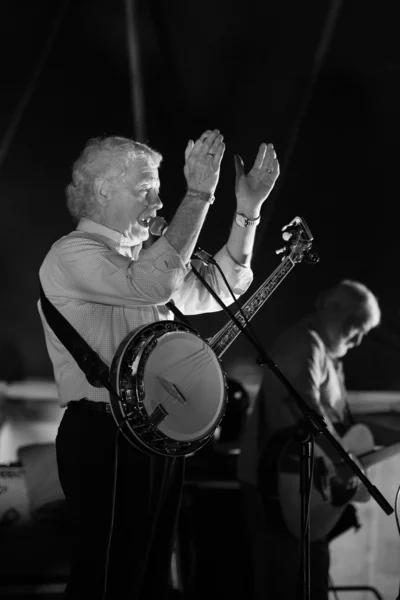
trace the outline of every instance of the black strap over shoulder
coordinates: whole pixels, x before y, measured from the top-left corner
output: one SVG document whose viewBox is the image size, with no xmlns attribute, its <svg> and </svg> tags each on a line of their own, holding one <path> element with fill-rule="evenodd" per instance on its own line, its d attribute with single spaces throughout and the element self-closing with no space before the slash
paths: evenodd
<svg viewBox="0 0 400 600">
<path fill-rule="evenodd" d="M 70 353 L 84 373 L 91 386 L 110 388 L 109 379 L 109 369 L 97 353 L 93 350 L 76 330 L 49 300 L 46 296 L 39 279 L 41 307 L 47 322 L 57 337 Z"/>
<path fill-rule="evenodd" d="M 182 312 L 177 308 L 173 300 L 168 301 L 165 306 L 174 314 L 176 318 L 193 329 L 194 329 L 190 322 L 188 318 L 184 316 Z"/>
<path fill-rule="evenodd" d="M 57 337 L 73 357 L 85 375 L 90 385 L 94 387 L 104 387 L 114 394 L 110 386 L 109 379 L 109 367 L 103 362 L 98 353 L 93 350 L 76 330 L 49 300 L 46 296 L 39 279 L 41 307 L 47 322 Z M 189 320 L 184 316 L 171 299 L 166 305 L 176 317 L 184 323 L 191 327 Z"/>
</svg>

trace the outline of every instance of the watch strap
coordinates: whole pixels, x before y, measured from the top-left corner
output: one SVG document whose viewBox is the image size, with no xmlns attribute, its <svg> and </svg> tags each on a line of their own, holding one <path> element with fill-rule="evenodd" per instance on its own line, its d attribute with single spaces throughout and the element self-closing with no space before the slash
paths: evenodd
<svg viewBox="0 0 400 600">
<path fill-rule="evenodd" d="M 235 212 L 235 223 L 241 227 L 253 227 L 259 224 L 260 218 L 260 214 L 256 219 L 250 219 L 247 217 L 242 213 Z"/>
</svg>

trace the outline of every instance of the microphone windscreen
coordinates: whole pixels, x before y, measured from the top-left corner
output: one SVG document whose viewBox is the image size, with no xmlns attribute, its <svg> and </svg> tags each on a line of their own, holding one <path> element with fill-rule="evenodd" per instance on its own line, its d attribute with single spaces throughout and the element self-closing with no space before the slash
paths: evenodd
<svg viewBox="0 0 400 600">
<path fill-rule="evenodd" d="M 168 225 L 166 221 L 163 217 L 158 216 L 151 219 L 149 227 L 149 231 L 152 235 L 157 236 L 161 236 Z"/>
</svg>

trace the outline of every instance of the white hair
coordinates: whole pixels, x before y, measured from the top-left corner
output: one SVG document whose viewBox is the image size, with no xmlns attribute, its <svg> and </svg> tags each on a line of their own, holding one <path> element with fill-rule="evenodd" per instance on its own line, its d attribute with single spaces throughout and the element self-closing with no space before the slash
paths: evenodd
<svg viewBox="0 0 400 600">
<path fill-rule="evenodd" d="M 371 329 L 379 325 L 381 318 L 381 312 L 377 298 L 365 285 L 356 281 L 346 279 L 341 281 L 335 286 L 319 296 L 317 303 L 317 311 L 326 320 L 333 322 L 341 322 L 344 329 L 354 327 L 366 326 Z"/>
<path fill-rule="evenodd" d="M 95 211 L 95 205 L 94 182 L 96 178 L 103 177 L 108 179 L 123 176 L 128 166 L 133 160 L 140 159 L 145 160 L 158 168 L 162 160 L 162 155 L 147 145 L 123 137 L 114 136 L 102 138 L 96 138 L 89 140 L 80 156 L 73 165 L 72 176 L 72 182 L 66 187 L 67 206 L 72 216 L 78 220 L 83 217 L 91 217 Z"/>
</svg>

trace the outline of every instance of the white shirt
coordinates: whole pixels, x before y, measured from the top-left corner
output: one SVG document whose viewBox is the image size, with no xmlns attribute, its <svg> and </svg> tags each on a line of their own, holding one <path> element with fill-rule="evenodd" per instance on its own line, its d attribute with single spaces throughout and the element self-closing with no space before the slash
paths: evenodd
<svg viewBox="0 0 400 600">
<path fill-rule="evenodd" d="M 186 315 L 220 311 L 220 306 L 195 276 L 190 265 L 185 265 L 176 251 L 163 236 L 147 249 L 132 247 L 132 242 L 120 233 L 87 219 L 82 219 L 75 231 L 57 241 L 52 247 L 42 263 L 39 274 L 43 289 L 48 298 L 109 367 L 121 341 L 135 329 L 149 323 L 174 318 L 164 303 L 173 299 L 179 310 Z M 109 395 L 106 389 L 91 386 L 73 358 L 60 342 L 45 320 L 39 302 L 38 306 L 44 329 L 48 353 L 52 362 L 61 406 L 65 406 L 70 401 L 85 398 L 95 401 L 109 402 Z M 253 278 L 252 269 L 234 263 L 225 246 L 214 257 L 222 269 L 235 295 L 239 296 L 247 290 Z M 227 306 L 234 301 L 216 267 L 200 265 L 195 266 Z"/>
</svg>

